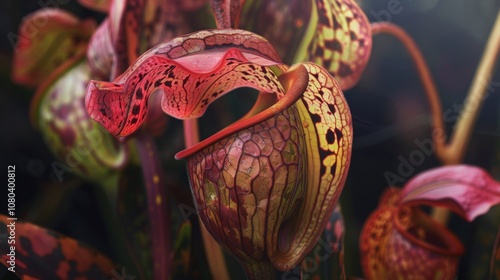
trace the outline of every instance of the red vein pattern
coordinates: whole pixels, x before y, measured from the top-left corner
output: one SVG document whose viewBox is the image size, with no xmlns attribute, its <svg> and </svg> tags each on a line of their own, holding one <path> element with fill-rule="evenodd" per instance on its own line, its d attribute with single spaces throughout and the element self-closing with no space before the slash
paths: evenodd
<svg viewBox="0 0 500 280">
<path fill-rule="evenodd" d="M 135 131 L 143 122 L 147 113 L 149 96 L 157 89 L 161 89 L 164 95 L 161 102 L 163 110 L 168 114 L 177 118 L 198 117 L 202 115 L 208 104 L 230 90 L 238 87 L 249 86 L 262 91 L 275 93 L 282 97 L 283 91 L 274 73 L 271 68 L 249 62 L 253 59 L 259 63 L 276 64 L 272 59 L 277 57 L 265 40 L 249 32 L 227 31 L 213 30 L 200 32 L 187 37 L 182 37 L 158 46 L 141 56 L 135 64 L 130 67 L 128 71 L 111 83 L 107 82 L 91 81 L 88 86 L 86 100 L 87 111 L 91 117 L 100 123 L 116 136 L 126 136 Z M 220 50 L 210 51 L 213 47 L 220 47 Z M 206 50 L 210 56 L 202 51 Z"/>
<path fill-rule="evenodd" d="M 368 279 L 454 279 L 456 274 L 459 260 L 464 251 L 463 245 L 452 233 L 423 213 L 420 209 L 412 207 L 398 207 L 401 192 L 397 189 L 391 188 L 383 194 L 379 208 L 371 214 L 363 228 L 360 240 L 361 259 L 364 275 Z"/>
<path fill-rule="evenodd" d="M 351 88 L 357 83 L 368 61 L 371 52 L 372 40 L 370 23 L 362 10 L 354 0 L 256 0 L 247 2 L 242 12 L 241 25 L 243 29 L 247 29 L 263 36 L 269 40 L 288 64 L 309 61 L 325 67 L 340 85 L 343 90 Z"/>
<path fill-rule="evenodd" d="M 196 33 L 167 42 L 147 52 L 121 76 L 112 83 L 91 81 L 88 88 L 86 102 L 87 110 L 92 117 L 102 124 L 114 135 L 123 136 L 134 132 L 142 122 L 146 113 L 148 96 L 157 90 L 163 91 L 162 109 L 176 118 L 193 118 L 201 116 L 208 105 L 222 94 L 242 86 L 251 87 L 274 95 L 279 102 L 229 127 L 196 146 L 183 152 L 180 158 L 187 157 L 192 190 L 196 200 L 201 219 L 215 239 L 240 258 L 253 278 L 268 277 L 272 272 L 270 265 L 284 271 L 295 267 L 315 244 L 327 224 L 336 204 L 346 178 L 352 146 L 352 128 L 350 111 L 339 86 L 325 68 L 309 63 L 289 67 L 278 63 L 279 59 L 269 43 L 255 34 L 239 30 L 215 30 Z"/>
<path fill-rule="evenodd" d="M 350 113 L 338 85 L 325 69 L 312 64 L 303 64 L 309 74 L 309 84 L 303 96 L 296 104 L 262 123 L 236 133 L 219 141 L 188 158 L 188 168 L 200 216 L 209 231 L 220 242 L 239 257 L 249 262 L 271 262 L 277 269 L 284 270 L 293 269 L 314 245 L 329 219 L 345 181 L 347 168 L 349 164 L 352 139 Z"/>
</svg>

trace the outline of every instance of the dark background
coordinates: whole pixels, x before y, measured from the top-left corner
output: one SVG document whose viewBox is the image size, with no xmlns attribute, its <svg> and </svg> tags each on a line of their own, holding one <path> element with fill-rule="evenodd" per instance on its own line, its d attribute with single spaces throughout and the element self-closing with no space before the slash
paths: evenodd
<svg viewBox="0 0 500 280">
<path fill-rule="evenodd" d="M 341 198 L 347 221 L 346 259 L 348 276 L 361 276 L 358 260 L 357 237 L 363 222 L 378 203 L 378 197 L 387 184 L 383 174 L 387 171 L 398 174 L 399 155 L 406 159 L 417 148 L 413 141 L 430 138 L 429 111 L 426 99 L 413 65 L 406 51 L 398 41 L 385 35 L 375 36 L 371 59 L 358 86 L 345 93 L 354 117 L 354 150 L 347 184 Z M 96 195 L 95 186 L 87 183 L 71 186 L 71 175 L 61 183 L 56 180 L 51 165 L 55 160 L 38 133 L 30 123 L 28 116 L 30 100 L 33 92 L 21 85 L 12 84 L 10 77 L 13 47 L 6 34 L 17 33 L 17 28 L 25 15 L 40 8 L 39 1 L 8 0 L 0 3 L 0 127 L 1 168 L 16 164 L 17 176 L 16 200 L 18 216 L 46 227 L 51 228 L 90 244 L 105 253 L 109 253 L 108 237 L 99 234 L 105 223 L 95 204 Z M 421 49 L 429 65 L 441 96 L 443 111 L 462 105 L 500 5 L 499 0 L 424 0 L 420 1 L 400 0 L 401 10 L 387 18 L 388 4 L 395 0 L 365 1 L 361 3 L 370 20 L 388 20 L 401 26 L 412 36 Z M 497 84 L 484 104 L 479 118 L 464 162 L 483 167 L 499 178 L 500 148 L 499 108 L 500 76 L 497 70 L 492 80 Z M 450 226 L 467 245 L 473 237 L 477 224 L 465 224 L 454 216 Z M 104 17 L 83 8 L 73 1 L 59 7 L 68 10 L 82 18 L 93 17 L 99 20 Z M 434 155 L 429 155 L 421 165 L 415 167 L 414 174 L 440 164 Z M 174 146 L 164 145 L 160 147 L 163 157 L 171 157 L 178 149 L 172 151 L 169 147 L 180 146 L 183 142 L 176 137 Z M 61 197 L 50 212 L 44 208 L 44 201 L 52 201 L 49 197 Z M 466 256 L 461 267 L 461 278 L 467 279 L 468 261 Z M 169 126 L 167 133 L 178 135 L 178 122 Z M 183 169 L 183 163 L 177 163 L 171 170 Z M 0 270 L 0 279 L 9 277 L 4 270 Z M 452 130 L 454 122 L 446 122 L 448 131 Z M 241 97 L 223 102 L 242 102 Z M 186 179 L 183 174 L 176 179 L 180 182 Z M 6 207 L 1 207 L 0 211 L 4 213 Z"/>
</svg>

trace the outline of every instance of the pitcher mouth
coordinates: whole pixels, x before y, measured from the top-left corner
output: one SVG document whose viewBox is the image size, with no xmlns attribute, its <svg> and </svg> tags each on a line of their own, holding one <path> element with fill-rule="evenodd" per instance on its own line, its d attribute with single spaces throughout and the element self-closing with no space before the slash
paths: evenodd
<svg viewBox="0 0 500 280">
<path fill-rule="evenodd" d="M 300 65 L 295 65 L 287 69 L 289 70 L 278 77 L 285 91 L 285 95 L 278 101 L 271 105 L 273 101 L 273 97 L 264 100 L 262 108 L 254 110 L 258 112 L 252 116 L 246 116 L 231 125 L 189 148 L 182 150 L 175 155 L 175 159 L 179 160 L 190 156 L 200 151 L 206 147 L 211 145 L 216 142 L 237 132 L 253 126 L 266 120 L 280 113 L 297 102 L 307 88 L 308 82 L 309 82 L 308 73 L 304 66 Z M 272 95 L 268 93 L 262 93 L 259 95 Z"/>
<path fill-rule="evenodd" d="M 465 249 L 460 240 L 451 232 L 442 225 L 430 217 L 417 207 L 398 207 L 393 217 L 394 224 L 399 233 L 405 237 L 410 242 L 431 252 L 442 255 L 454 257 L 459 257 L 464 254 Z M 409 211 L 411 211 L 411 224 L 409 227 L 402 224 L 401 217 Z"/>
</svg>

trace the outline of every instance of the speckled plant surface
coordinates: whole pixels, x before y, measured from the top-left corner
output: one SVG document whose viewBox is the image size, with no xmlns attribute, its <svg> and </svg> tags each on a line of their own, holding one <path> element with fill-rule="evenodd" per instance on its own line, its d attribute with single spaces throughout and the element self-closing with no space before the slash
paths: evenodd
<svg viewBox="0 0 500 280">
<path fill-rule="evenodd" d="M 442 89 L 446 76 L 433 74 L 435 53 L 429 67 L 426 60 L 427 45 L 423 52 L 408 31 L 392 22 L 409 3 L 389 0 L 386 9 L 376 10 L 364 1 L 344 0 L 188 0 L 56 0 L 25 16 L 18 27 L 6 37 L 13 47 L 9 78 L 26 92 L 30 123 L 51 153 L 51 176 L 28 203 L 18 199 L 20 212 L 9 206 L 0 215 L 0 251 L 6 279 L 297 279 L 472 279 L 500 279 L 500 202 L 498 124 L 488 132 L 491 136 L 482 149 L 470 149 L 476 141 L 475 127 L 482 123 L 481 109 L 498 100 L 495 70 L 500 50 L 500 15 L 492 16 L 473 65 L 465 101 L 448 109 L 449 92 Z M 407 57 L 397 64 L 417 69 L 407 76 L 420 83 L 400 95 L 399 113 L 411 115 L 417 103 L 407 96 L 420 95 L 426 97 L 429 117 L 423 118 L 428 130 L 416 137 L 404 131 L 412 129 L 409 123 L 378 129 L 377 118 L 363 117 L 370 111 L 384 117 L 388 100 L 361 92 L 367 83 L 372 91 L 398 84 L 397 74 L 377 85 L 377 78 L 388 69 L 384 65 L 382 48 L 397 45 Z M 16 162 L 7 163 L 11 180 L 20 180 L 4 200 L 27 192 Z M 94 207 L 90 212 L 64 214 L 81 203 Z M 415 4 L 422 9 L 440 6 L 432 1 Z M 409 141 L 413 144 L 406 156 L 398 149 Z M 397 41 L 387 44 L 381 35 L 388 35 Z M 378 151 L 377 143 L 387 141 L 389 146 Z M 384 183 L 371 176 L 377 169 Z M 95 228 L 87 227 L 84 219 L 93 221 Z M 360 220 L 355 213 L 362 210 L 366 215 Z M 87 11 L 84 15 L 64 6 Z M 394 165 L 386 164 L 389 157 L 396 159 Z M 487 163 L 473 158 L 491 157 Z"/>
</svg>

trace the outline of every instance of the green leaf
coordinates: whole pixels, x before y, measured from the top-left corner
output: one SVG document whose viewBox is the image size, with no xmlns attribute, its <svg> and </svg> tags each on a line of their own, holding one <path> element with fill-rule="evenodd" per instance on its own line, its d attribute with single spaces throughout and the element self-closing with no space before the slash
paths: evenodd
<svg viewBox="0 0 500 280">
<path fill-rule="evenodd" d="M 112 0 L 78 0 L 79 3 L 83 6 L 90 9 L 100 12 L 108 12 L 110 8 Z"/>
<path fill-rule="evenodd" d="M 340 85 L 343 90 L 351 88 L 357 83 L 370 57 L 372 43 L 370 23 L 362 10 L 354 0 L 310 0 L 306 1 L 300 0 L 247 0 L 243 9 L 241 21 L 241 28 L 254 32 L 268 39 L 277 50 L 286 64 L 290 64 L 308 61 L 313 62 L 327 69 Z"/>
</svg>

